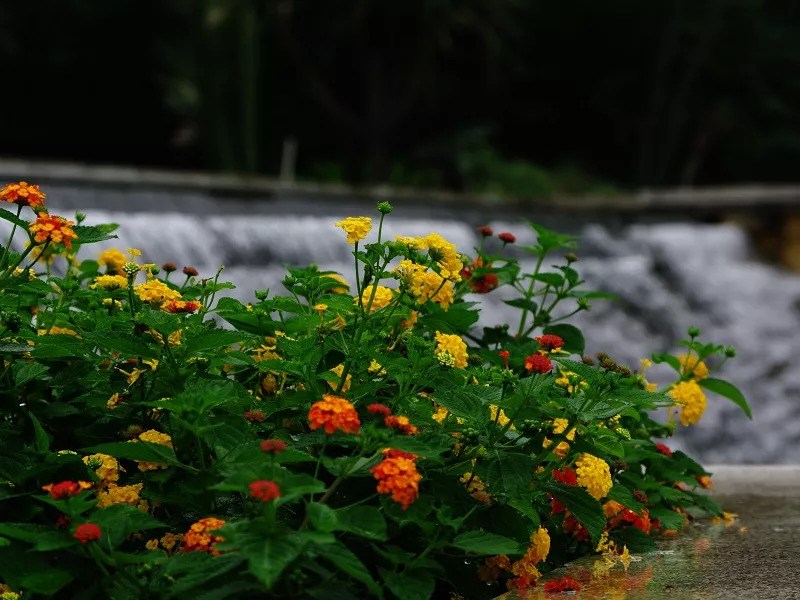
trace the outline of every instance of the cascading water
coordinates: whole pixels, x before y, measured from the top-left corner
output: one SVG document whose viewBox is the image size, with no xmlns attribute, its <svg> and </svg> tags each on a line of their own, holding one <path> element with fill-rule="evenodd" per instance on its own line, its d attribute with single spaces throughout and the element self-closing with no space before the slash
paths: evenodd
<svg viewBox="0 0 800 600">
<path fill-rule="evenodd" d="M 608 221 L 602 225 L 572 220 L 569 228 L 580 235 L 579 269 L 589 288 L 615 293 L 618 301 L 595 301 L 590 312 L 580 314 L 574 323 L 585 331 L 589 353 L 605 351 L 622 363 L 637 369 L 640 357 L 672 349 L 691 324 L 701 328 L 704 339 L 735 346 L 739 357 L 724 366 L 721 375 L 736 384 L 752 403 L 754 419 L 751 423 L 731 402 L 718 398 L 710 399 L 706 415 L 698 426 L 680 429 L 670 444 L 689 451 L 705 463 L 800 463 L 800 370 L 793 369 L 793 357 L 800 355 L 800 278 L 756 261 L 744 232 L 732 226 L 682 223 L 652 223 L 624 226 Z M 253 301 L 253 290 L 268 288 L 280 293 L 286 265 L 318 264 L 322 268 L 340 271 L 352 280 L 353 259 L 342 232 L 332 226 L 339 217 L 370 212 L 365 204 L 354 201 L 345 206 L 283 200 L 260 203 L 228 202 L 224 207 L 207 195 L 164 193 L 135 197 L 135 190 L 101 193 L 72 186 L 48 186 L 53 212 L 87 208 L 88 223 L 119 222 L 119 239 L 86 249 L 93 252 L 110 246 L 142 248 L 145 261 L 159 264 L 168 261 L 196 267 L 202 276 L 212 276 L 220 264 L 226 267 L 222 278 L 238 285 L 230 294 L 244 301 Z M 417 207 L 409 219 L 399 207 L 386 222 L 385 235 L 418 235 L 436 231 L 469 253 L 478 241 L 472 225 L 481 219 L 479 212 L 461 211 L 435 218 Z M 481 326 L 514 321 L 519 313 L 502 302 L 502 290 L 473 298 L 486 304 Z M 520 223 L 489 219 L 485 222 L 496 230 L 516 233 L 519 244 L 533 243 L 533 233 Z M 562 222 L 546 223 L 560 229 Z M 657 367 L 650 374 L 658 380 Z"/>
</svg>

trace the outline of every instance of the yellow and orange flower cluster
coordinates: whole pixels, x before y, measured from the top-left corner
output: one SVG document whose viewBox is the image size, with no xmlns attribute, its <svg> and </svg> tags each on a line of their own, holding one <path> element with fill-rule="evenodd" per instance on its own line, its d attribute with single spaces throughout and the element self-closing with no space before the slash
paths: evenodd
<svg viewBox="0 0 800 600">
<path fill-rule="evenodd" d="M 423 479 L 416 466 L 416 456 L 403 452 L 389 450 L 384 452 L 384 459 L 370 470 L 378 482 L 377 493 L 391 494 L 392 500 L 398 503 L 405 510 L 417 499 L 419 491 L 419 482 Z"/>
<path fill-rule="evenodd" d="M 42 243 L 49 241 L 62 245 L 67 248 L 72 248 L 72 241 L 79 238 L 72 228 L 75 222 L 60 217 L 41 212 L 35 221 L 29 225 L 29 231 L 34 234 L 34 239 L 36 243 Z"/>
<path fill-rule="evenodd" d="M 111 248 L 102 252 L 101 252 L 98 258 L 98 265 L 106 267 L 107 274 L 116 275 L 121 274 L 124 266 L 128 262 L 126 256 L 119 249 Z"/>
<path fill-rule="evenodd" d="M 530 541 L 530 545 L 525 554 L 511 566 L 511 571 L 516 577 L 508 582 L 509 588 L 524 589 L 533 585 L 542 576 L 535 565 L 545 560 L 550 551 L 550 537 L 548 532 L 545 528 L 539 527 L 539 529 L 531 535 Z"/>
<path fill-rule="evenodd" d="M 180 300 L 181 296 L 179 292 L 173 289 L 158 279 L 152 279 L 144 283 L 136 286 L 134 290 L 141 301 L 154 305 L 161 305 L 170 301 Z"/>
<path fill-rule="evenodd" d="M 308 414 L 308 419 L 312 430 L 323 428 L 328 435 L 332 435 L 337 429 L 345 433 L 359 434 L 361 424 L 354 405 L 345 399 L 326 393 L 321 400 L 313 404 Z"/>
<path fill-rule="evenodd" d="M 457 251 L 455 245 L 436 233 L 431 233 L 423 237 L 415 237 L 397 236 L 396 240 L 418 251 L 423 251 L 427 250 L 429 255 L 437 264 L 441 278 L 453 282 L 458 282 L 462 280 L 461 273 L 463 266 L 461 258 Z"/>
<path fill-rule="evenodd" d="M 161 305 L 161 309 L 171 313 L 190 313 L 195 312 L 203 306 L 200 302 L 192 300 L 187 301 L 181 300 L 169 299 Z"/>
<path fill-rule="evenodd" d="M 224 541 L 224 538 L 213 533 L 225 525 L 226 521 L 212 517 L 207 517 L 200 520 L 191 525 L 189 529 L 183 537 L 183 543 L 182 550 L 185 552 L 197 551 L 204 552 L 208 552 L 215 556 L 221 553 L 215 548 L 218 543 Z"/>
<path fill-rule="evenodd" d="M 43 207 L 46 194 L 41 191 L 38 185 L 31 185 L 24 181 L 16 183 L 9 183 L 0 190 L 0 202 L 14 203 L 23 206 L 27 205 L 34 209 Z"/>
</svg>

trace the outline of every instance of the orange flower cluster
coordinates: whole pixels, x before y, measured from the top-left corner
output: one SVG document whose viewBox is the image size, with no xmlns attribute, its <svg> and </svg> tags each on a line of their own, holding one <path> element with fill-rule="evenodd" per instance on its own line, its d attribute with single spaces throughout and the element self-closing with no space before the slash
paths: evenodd
<svg viewBox="0 0 800 600">
<path fill-rule="evenodd" d="M 400 504 L 405 511 L 418 496 L 419 483 L 422 478 L 416 467 L 416 456 L 389 450 L 384 452 L 384 459 L 370 470 L 378 482 L 377 493 L 391 494 L 392 500 Z"/>
<path fill-rule="evenodd" d="M 9 183 L 0 190 L 0 201 L 4 202 L 13 203 L 23 206 L 27 205 L 33 208 L 43 207 L 46 196 L 40 189 L 38 185 L 29 185 L 27 182 L 21 181 L 17 183 Z"/>
<path fill-rule="evenodd" d="M 488 583 L 495 582 L 505 572 L 511 572 L 511 562 L 507 555 L 497 555 L 486 558 L 483 565 L 478 569 L 478 576 L 481 581 Z"/>
<path fill-rule="evenodd" d="M 29 231 L 35 235 L 35 242 L 42 243 L 49 240 L 53 242 L 62 244 L 67 248 L 72 248 L 72 240 L 79 238 L 72 228 L 74 222 L 65 219 L 61 217 L 50 215 L 41 211 L 38 216 L 35 222 L 29 225 Z"/>
<path fill-rule="evenodd" d="M 161 309 L 171 313 L 191 313 L 198 310 L 203 306 L 200 302 L 192 300 L 187 301 L 171 299 L 165 302 L 161 305 Z"/>
<path fill-rule="evenodd" d="M 544 592 L 553 593 L 573 591 L 577 591 L 581 589 L 581 584 L 573 578 L 567 577 L 566 576 L 559 579 L 554 579 L 549 581 L 544 584 Z"/>
<path fill-rule="evenodd" d="M 386 416 L 384 421 L 386 426 L 390 428 L 395 429 L 406 435 L 416 435 L 419 431 L 417 427 L 411 423 L 407 416 L 393 416 Z"/>
<path fill-rule="evenodd" d="M 337 429 L 345 433 L 359 434 L 361 424 L 354 405 L 345 399 L 325 393 L 321 400 L 313 404 L 308 414 L 308 418 L 312 431 L 322 427 L 328 435 L 332 435 Z"/>
<path fill-rule="evenodd" d="M 221 528 L 226 523 L 224 520 L 212 517 L 201 519 L 192 525 L 184 536 L 183 541 L 182 551 L 186 552 L 195 551 L 209 552 L 213 555 L 219 555 L 220 553 L 215 547 L 217 543 L 224 541 L 224 538 L 211 533 Z"/>
</svg>

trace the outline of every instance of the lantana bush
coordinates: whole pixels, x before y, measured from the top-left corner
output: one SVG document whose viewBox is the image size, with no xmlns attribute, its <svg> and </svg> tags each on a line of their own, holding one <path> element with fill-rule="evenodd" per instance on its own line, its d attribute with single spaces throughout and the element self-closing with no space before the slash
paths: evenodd
<svg viewBox="0 0 800 600">
<path fill-rule="evenodd" d="M 480 244 L 469 257 L 440 235 L 383 239 L 382 225 L 393 207 L 381 202 L 375 217 L 351 217 L 335 223 L 352 252 L 354 268 L 348 274 L 289 267 L 281 291 L 258 290 L 248 305 L 221 294 L 233 285 L 188 266 L 146 263 L 148 249 L 107 250 L 95 255 L 85 246 L 114 237 L 115 225 L 87 226 L 49 213 L 40 187 L 19 181 L 0 189 L 0 218 L 9 222 L 10 238 L 0 248 L 0 598 L 261 598 L 352 599 L 489 598 L 539 585 L 553 592 L 578 589 L 581 582 L 548 573 L 581 555 L 603 554 L 607 569 L 625 569 L 631 555 L 653 550 L 656 537 L 673 534 L 700 514 L 723 515 L 705 492 L 711 475 L 693 459 L 663 443 L 677 427 L 695 425 L 706 408 L 707 392 L 733 400 L 749 415 L 748 403 L 734 386 L 711 373 L 735 354 L 733 349 L 701 341 L 699 330 L 690 330 L 680 353 L 654 355 L 631 370 L 608 355 L 584 356 L 584 335 L 568 321 L 604 295 L 583 289 L 573 238 L 531 224 L 537 243 L 519 247 L 513 234 L 480 228 Z M 479 328 L 480 297 L 501 288 L 519 317 L 505 326 Z M 674 373 L 673 382 L 657 389 L 644 372 L 653 362 Z M 535 269 L 526 273 L 508 250 L 511 245 L 531 256 Z"/>
</svg>

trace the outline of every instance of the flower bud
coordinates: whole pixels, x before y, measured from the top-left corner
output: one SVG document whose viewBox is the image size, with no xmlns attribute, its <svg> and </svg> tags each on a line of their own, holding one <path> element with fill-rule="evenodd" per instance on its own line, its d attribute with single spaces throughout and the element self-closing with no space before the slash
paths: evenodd
<svg viewBox="0 0 800 600">
<path fill-rule="evenodd" d="M 380 213 L 385 215 L 390 214 L 393 210 L 393 206 L 387 201 L 383 201 L 378 203 L 377 208 Z"/>
<path fill-rule="evenodd" d="M 725 348 L 724 352 L 726 357 L 730 358 L 734 358 L 736 355 L 736 351 L 734 347 L 730 346 L 729 346 Z"/>
<path fill-rule="evenodd" d="M 688 329 L 688 334 L 691 338 L 695 338 L 700 336 L 700 331 L 698 327 L 693 326 Z"/>
</svg>

